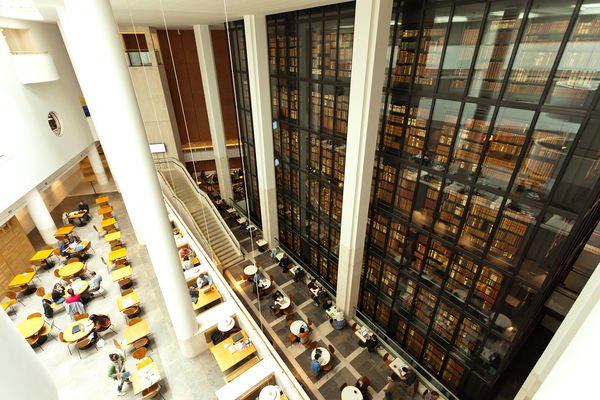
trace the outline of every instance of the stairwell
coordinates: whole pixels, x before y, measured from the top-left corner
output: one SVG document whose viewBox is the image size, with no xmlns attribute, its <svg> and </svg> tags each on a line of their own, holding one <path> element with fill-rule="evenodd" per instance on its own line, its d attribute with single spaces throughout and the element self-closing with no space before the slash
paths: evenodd
<svg viewBox="0 0 600 400">
<path fill-rule="evenodd" d="M 176 196 L 182 201 L 211 247 L 223 269 L 241 262 L 244 258 L 237 242 L 226 224 L 214 206 L 209 200 L 207 195 L 202 195 L 199 188 L 195 188 L 192 180 L 188 173 L 171 161 L 169 166 L 164 165 L 157 166 L 159 172 L 166 182 L 171 188 Z"/>
</svg>

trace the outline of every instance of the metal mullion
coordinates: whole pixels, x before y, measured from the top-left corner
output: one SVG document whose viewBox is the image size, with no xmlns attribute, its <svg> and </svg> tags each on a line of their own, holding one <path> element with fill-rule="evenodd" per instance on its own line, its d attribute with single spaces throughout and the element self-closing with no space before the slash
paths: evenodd
<svg viewBox="0 0 600 400">
<path fill-rule="evenodd" d="M 482 258 L 485 258 L 491 247 L 492 241 L 494 236 L 497 231 L 502 215 L 505 206 L 517 176 L 519 174 L 522 163 L 525 157 L 541 112 L 541 108 L 546 100 L 553 82 L 552 79 L 548 79 L 545 86 L 539 101 L 524 142 L 507 186 L 505 190 L 501 204 L 485 247 L 482 253 Z M 572 31 L 577 20 L 579 7 L 584 0 L 578 0 L 575 10 L 572 15 L 558 51 L 548 77 L 554 77 L 561 60 L 561 57 L 568 42 Z M 517 272 L 521 268 L 523 259 L 520 259 L 515 269 Z M 530 240 L 533 241 L 533 236 Z"/>
<path fill-rule="evenodd" d="M 392 16 L 394 23 L 392 42 L 390 45 L 389 40 L 389 35 L 388 38 L 388 45 L 391 46 L 390 51 L 390 59 L 388 63 L 388 72 L 385 80 L 386 80 L 385 84 L 384 89 L 385 90 L 390 87 L 393 68 L 394 55 L 396 47 L 397 34 L 398 28 L 398 23 L 401 7 L 400 3 L 398 1 L 394 15 Z M 387 92 L 386 94 L 386 104 L 387 102 Z"/>
</svg>

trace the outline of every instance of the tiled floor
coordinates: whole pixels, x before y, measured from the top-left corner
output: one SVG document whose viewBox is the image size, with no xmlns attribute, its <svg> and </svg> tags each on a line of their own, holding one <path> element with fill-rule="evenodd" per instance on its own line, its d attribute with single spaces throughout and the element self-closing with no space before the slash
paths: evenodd
<svg viewBox="0 0 600 400">
<path fill-rule="evenodd" d="M 80 360 L 75 349 L 71 356 L 65 343 L 49 339 L 41 349 L 35 348 L 36 353 L 55 378 L 60 398 L 106 399 L 116 397 L 116 383 L 107 377 L 108 355 L 117 351 L 112 342 L 114 338 L 122 342 L 126 321 L 117 308 L 115 299 L 120 296 L 118 285 L 112 281 L 100 257 L 107 259 L 108 247 L 93 229 L 92 225 L 98 226 L 100 221 L 94 199 L 97 197 L 88 183 L 76 189 L 77 197 L 68 197 L 51 212 L 58 227 L 62 226 L 60 215 L 77 207 L 80 198 L 90 204 L 92 221 L 84 227 L 78 227 L 74 230 L 82 239 L 91 241 L 96 254 L 92 254 L 88 261 L 88 270 L 96 271 L 103 277 L 102 286 L 106 289 L 105 297 L 97 297 L 85 306 L 88 313 L 110 314 L 117 334 L 108 331 L 103 334 L 105 345 L 97 350 L 93 349 L 82 351 Z M 140 246 L 137 242 L 119 192 L 109 192 L 112 209 L 123 236 L 128 257 L 133 270 L 134 288 L 140 295 L 142 311 L 141 317 L 148 320 L 151 333 L 151 351 L 147 354 L 158 363 L 161 376 L 162 394 L 167 399 L 187 400 L 198 399 L 215 399 L 214 391 L 225 385 L 222 374 L 210 352 L 206 351 L 194 359 L 188 359 L 181 356 L 160 289 L 145 246 Z M 34 294 L 22 298 L 24 305 L 16 303 L 16 315 L 9 316 L 17 324 L 21 322 L 31 313 L 42 311 L 39 297 Z M 51 270 L 39 272 L 41 283 L 34 280 L 35 284 L 49 290 L 57 280 Z M 72 321 L 61 308 L 55 315 L 55 325 L 64 330 Z M 39 249 L 45 246 L 35 229 L 29 236 L 35 248 Z M 130 371 L 135 370 L 135 363 L 128 351 L 126 365 Z M 134 395 L 131 387 L 126 385 L 128 394 L 122 398 L 141 398 L 141 395 Z M 55 329 L 53 336 L 59 334 Z"/>
<path fill-rule="evenodd" d="M 329 323 L 329 319 L 322 308 L 310 299 L 309 291 L 305 283 L 293 282 L 291 273 L 284 273 L 270 256 L 270 252 L 260 253 L 259 251 L 249 252 L 251 244 L 249 236 L 234 224 L 230 224 L 235 235 L 246 252 L 246 261 L 227 269 L 224 273 L 231 283 L 236 282 L 241 289 L 240 296 L 254 315 L 262 321 L 265 334 L 272 339 L 274 345 L 313 399 L 326 400 L 339 398 L 339 389 L 343 382 L 353 386 L 360 376 L 367 376 L 371 381 L 370 393 L 372 398 L 376 400 L 385 398 L 382 389 L 386 383 L 386 377 L 392 372 L 385 365 L 380 354 L 368 352 L 357 345 L 358 340 L 349 326 L 340 331 L 334 330 Z M 306 349 L 300 343 L 291 343 L 288 338 L 289 330 L 285 317 L 272 315 L 268 307 L 272 302 L 271 296 L 258 300 L 252 292 L 252 284 L 246 281 L 240 282 L 243 267 L 251 262 L 256 262 L 261 266 L 260 271 L 264 276 L 272 275 L 275 282 L 275 288 L 288 295 L 293 295 L 294 313 L 295 319 L 312 320 L 313 324 L 311 339 L 318 342 L 319 347 L 331 345 L 335 348 L 332 370 L 321 374 L 315 379 L 309 371 L 311 351 Z M 406 399 L 410 398 L 400 386 L 393 395 L 392 399 Z"/>
</svg>

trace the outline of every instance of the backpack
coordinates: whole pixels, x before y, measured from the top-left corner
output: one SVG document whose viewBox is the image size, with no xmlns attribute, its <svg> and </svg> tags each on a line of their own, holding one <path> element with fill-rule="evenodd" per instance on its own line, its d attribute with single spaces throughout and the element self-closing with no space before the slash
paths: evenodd
<svg viewBox="0 0 600 400">
<path fill-rule="evenodd" d="M 53 317 L 53 310 L 50 306 L 46 301 L 42 301 L 44 313 L 44 316 L 48 319 L 54 318 Z"/>
<path fill-rule="evenodd" d="M 198 299 L 199 295 L 199 293 L 198 289 L 192 286 L 191 288 L 190 286 L 189 292 L 193 303 L 196 303 Z"/>
</svg>

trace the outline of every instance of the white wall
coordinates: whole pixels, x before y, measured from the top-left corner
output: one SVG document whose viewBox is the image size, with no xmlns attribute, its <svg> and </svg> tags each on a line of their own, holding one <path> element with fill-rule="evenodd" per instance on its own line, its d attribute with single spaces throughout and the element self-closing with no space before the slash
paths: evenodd
<svg viewBox="0 0 600 400">
<path fill-rule="evenodd" d="M 12 63 L 4 40 L 0 39 L 0 118 L 2 125 L 0 132 L 0 149 L 7 154 L 7 160 L 0 163 L 0 210 L 6 209 L 80 153 L 94 142 L 79 101 L 81 91 L 77 81 L 57 25 L 0 18 L 0 27 L 30 29 L 40 51 L 47 51 L 53 60 L 59 75 L 58 81 L 25 85 L 21 83 Z M 54 136 L 47 123 L 47 115 L 48 111 L 55 111 L 60 117 L 64 133 L 61 137 Z"/>
<path fill-rule="evenodd" d="M 40 193 L 49 211 L 51 211 L 59 204 L 84 180 L 79 166 L 77 163 L 73 168 L 57 179 L 45 190 Z M 26 207 L 24 207 L 19 210 L 15 214 L 26 234 L 30 233 L 35 227 L 34 223 L 29 214 Z M 73 200 L 73 209 L 77 209 L 78 204 L 78 200 Z M 56 220 L 57 226 L 61 226 L 63 222 Z"/>
</svg>

